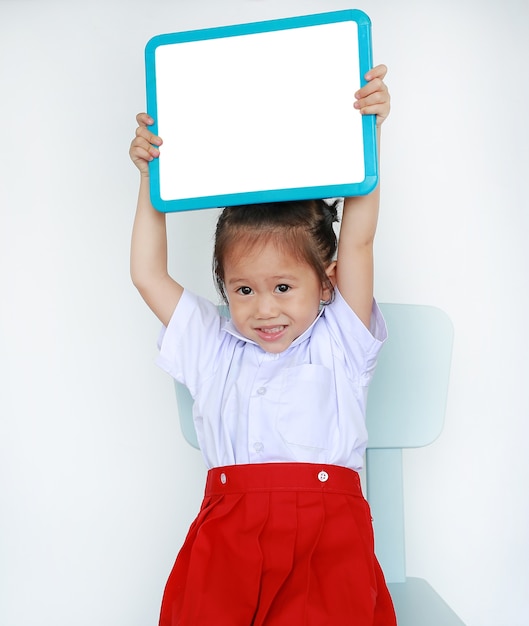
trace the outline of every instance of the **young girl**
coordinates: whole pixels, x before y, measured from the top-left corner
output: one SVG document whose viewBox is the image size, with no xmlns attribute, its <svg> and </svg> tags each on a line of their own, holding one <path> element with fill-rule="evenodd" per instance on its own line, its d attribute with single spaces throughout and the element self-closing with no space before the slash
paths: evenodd
<svg viewBox="0 0 529 626">
<path fill-rule="evenodd" d="M 221 316 L 215 305 L 185 289 L 168 275 L 165 215 L 154 210 L 149 199 L 148 161 L 158 157 L 162 140 L 147 129 L 154 122 L 145 114 L 138 114 L 136 135 L 129 152 L 141 175 L 138 205 L 132 236 L 131 271 L 134 284 L 165 328 L 157 364 L 189 388 L 194 400 L 194 419 L 201 450 L 209 470 L 202 507 L 191 527 L 167 583 L 161 609 L 160 626 L 391 626 L 396 624 L 392 603 L 375 555 L 369 506 L 361 494 L 359 475 L 366 446 L 365 414 L 367 390 L 387 330 L 373 296 L 373 246 L 379 203 L 379 189 L 366 196 L 345 199 L 337 253 L 333 224 L 337 219 L 337 207 L 320 200 L 231 207 L 224 209 L 217 224 L 214 257 L 215 280 L 230 312 L 231 321 Z M 384 82 L 386 66 L 377 66 L 366 74 L 366 85 L 356 93 L 355 109 L 377 116 L 377 133 L 389 112 L 389 95 Z"/>
</svg>

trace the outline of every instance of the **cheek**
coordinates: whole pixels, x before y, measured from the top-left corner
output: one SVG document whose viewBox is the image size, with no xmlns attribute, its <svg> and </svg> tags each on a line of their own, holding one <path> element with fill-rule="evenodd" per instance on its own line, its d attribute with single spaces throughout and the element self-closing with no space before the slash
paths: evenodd
<svg viewBox="0 0 529 626">
<path fill-rule="evenodd" d="M 231 319 L 235 326 L 239 328 L 240 325 L 243 321 L 244 317 L 244 309 L 241 305 L 237 305 L 232 302 L 229 305 L 229 311 Z"/>
<path fill-rule="evenodd" d="M 299 318 L 303 318 L 306 324 L 309 325 L 315 320 L 318 315 L 320 307 L 320 300 L 319 295 L 307 297 L 304 302 L 299 304 L 297 312 Z"/>
</svg>

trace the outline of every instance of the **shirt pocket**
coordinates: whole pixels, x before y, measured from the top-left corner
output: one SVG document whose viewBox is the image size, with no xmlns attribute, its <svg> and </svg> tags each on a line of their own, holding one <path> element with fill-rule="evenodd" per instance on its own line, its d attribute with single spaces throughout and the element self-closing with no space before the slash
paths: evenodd
<svg viewBox="0 0 529 626">
<path fill-rule="evenodd" d="M 284 370 L 282 376 L 277 415 L 277 428 L 280 435 L 286 444 L 316 449 L 329 449 L 332 443 L 337 421 L 336 408 L 336 397 L 334 379 L 332 371 L 322 365 L 306 364 Z"/>
</svg>

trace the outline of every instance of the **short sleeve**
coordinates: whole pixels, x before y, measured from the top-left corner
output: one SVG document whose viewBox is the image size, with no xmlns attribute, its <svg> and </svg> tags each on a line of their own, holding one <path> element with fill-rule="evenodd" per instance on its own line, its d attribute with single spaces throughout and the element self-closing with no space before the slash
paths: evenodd
<svg viewBox="0 0 529 626">
<path fill-rule="evenodd" d="M 324 318 L 329 331 L 335 337 L 335 345 L 343 347 L 342 357 L 348 376 L 363 386 L 369 385 L 374 373 L 378 355 L 387 338 L 387 330 L 385 321 L 377 303 L 373 299 L 373 306 L 371 315 L 370 328 L 366 327 L 347 303 L 336 287 L 334 301 L 325 307 Z"/>
<path fill-rule="evenodd" d="M 222 331 L 227 320 L 221 316 L 216 306 L 209 301 L 194 294 L 188 290 L 184 290 L 167 327 L 162 328 L 158 342 L 159 354 L 156 360 L 156 364 L 178 381 L 186 385 L 194 397 L 200 381 L 213 375 L 222 343 L 226 340 L 227 334 Z"/>
</svg>

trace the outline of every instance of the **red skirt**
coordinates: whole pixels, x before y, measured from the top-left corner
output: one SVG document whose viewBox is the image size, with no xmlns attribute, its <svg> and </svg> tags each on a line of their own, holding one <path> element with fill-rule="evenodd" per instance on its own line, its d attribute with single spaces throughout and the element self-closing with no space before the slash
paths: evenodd
<svg viewBox="0 0 529 626">
<path fill-rule="evenodd" d="M 369 506 L 362 494 L 359 475 L 355 471 L 337 466 L 294 463 L 273 463 L 230 466 L 212 469 L 208 473 L 204 499 L 199 514 L 191 526 L 166 585 L 161 610 L 159 626 L 396 626 L 396 621 L 391 599 L 374 551 L 372 523 Z"/>
</svg>

